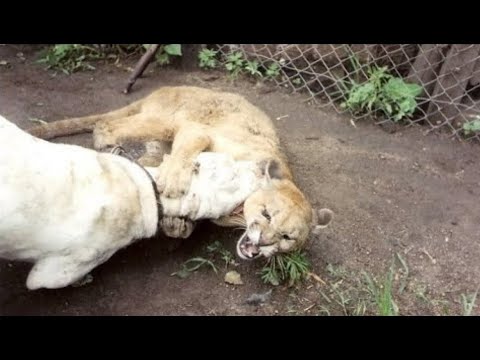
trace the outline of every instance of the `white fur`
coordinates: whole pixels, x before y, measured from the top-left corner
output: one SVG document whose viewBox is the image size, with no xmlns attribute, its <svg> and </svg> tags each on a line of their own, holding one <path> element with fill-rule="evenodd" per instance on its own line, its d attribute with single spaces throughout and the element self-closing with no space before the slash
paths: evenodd
<svg viewBox="0 0 480 360">
<path fill-rule="evenodd" d="M 176 217 L 186 217 L 192 220 L 209 219 L 216 219 L 230 214 L 236 207 L 244 202 L 248 196 L 258 189 L 261 184 L 260 168 L 254 161 L 234 161 L 231 156 L 223 153 L 204 152 L 197 155 L 198 172 L 193 176 L 188 193 L 184 197 L 173 199 L 162 196 L 161 201 L 165 216 Z M 149 172 L 155 177 L 157 169 L 148 168 Z"/>
<path fill-rule="evenodd" d="M 129 244 L 136 239 L 151 237 L 156 232 L 158 217 L 155 196 L 149 177 L 139 166 L 119 156 L 101 153 L 74 145 L 54 144 L 32 137 L 4 118 L 0 117 L 0 257 L 9 259 L 30 261 L 36 263 L 27 278 L 27 287 L 31 289 L 64 287 L 80 279 L 92 269 L 105 261 L 119 249 Z"/>
<path fill-rule="evenodd" d="M 25 283 L 29 289 L 65 287 L 79 280 L 97 266 L 106 261 L 118 250 L 130 244 L 137 239 L 151 237 L 157 229 L 158 219 L 157 205 L 151 181 L 143 169 L 123 157 L 95 151 L 74 145 L 56 144 L 32 137 L 4 118 L 0 116 L 0 258 L 29 261 L 35 263 Z M 193 220 L 208 218 L 215 219 L 230 213 L 250 195 L 259 186 L 258 167 L 252 162 L 236 162 L 225 154 L 201 153 L 198 158 L 199 171 L 193 178 L 190 190 L 182 199 L 161 199 L 165 214 L 169 216 L 186 216 Z M 150 168 L 153 176 L 158 169 Z"/>
</svg>

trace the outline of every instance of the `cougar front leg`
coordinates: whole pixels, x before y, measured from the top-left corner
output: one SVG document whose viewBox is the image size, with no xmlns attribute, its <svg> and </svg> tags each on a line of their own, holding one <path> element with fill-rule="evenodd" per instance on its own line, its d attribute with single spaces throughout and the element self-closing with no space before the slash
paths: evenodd
<svg viewBox="0 0 480 360">
<path fill-rule="evenodd" d="M 188 192 L 193 174 L 195 170 L 195 160 L 197 155 L 203 151 L 207 150 L 211 144 L 211 140 L 201 127 L 189 124 L 185 129 L 181 129 L 175 136 L 172 146 L 172 150 L 171 155 L 165 157 L 163 162 L 160 167 L 159 176 L 157 180 L 157 186 L 164 196 L 168 198 L 178 198 L 184 195 Z"/>
<path fill-rule="evenodd" d="M 158 168 L 163 161 L 164 156 L 169 154 L 171 151 L 171 143 L 164 141 L 152 141 L 145 144 L 145 151 L 144 155 L 137 160 L 139 164 L 145 167 L 153 167 Z"/>
</svg>

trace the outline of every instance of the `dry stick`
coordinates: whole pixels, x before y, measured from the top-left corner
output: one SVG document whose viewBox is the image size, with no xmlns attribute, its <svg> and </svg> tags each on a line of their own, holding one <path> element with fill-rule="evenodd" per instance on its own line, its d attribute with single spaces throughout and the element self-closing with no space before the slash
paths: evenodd
<svg viewBox="0 0 480 360">
<path fill-rule="evenodd" d="M 138 62 L 132 74 L 129 79 L 126 87 L 123 92 L 128 95 L 132 86 L 136 82 L 137 78 L 141 76 L 146 68 L 153 58 L 155 54 L 158 50 L 160 46 L 158 43 L 154 45 L 150 46 L 146 52 L 141 58 Z"/>
</svg>

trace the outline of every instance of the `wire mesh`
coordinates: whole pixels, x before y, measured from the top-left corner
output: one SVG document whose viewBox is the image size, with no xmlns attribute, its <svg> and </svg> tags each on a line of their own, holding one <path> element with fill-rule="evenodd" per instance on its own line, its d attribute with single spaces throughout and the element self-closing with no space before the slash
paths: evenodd
<svg viewBox="0 0 480 360">
<path fill-rule="evenodd" d="M 428 130 L 442 129 L 461 139 L 480 138 L 480 45 L 474 44 L 215 44 L 207 46 L 218 51 L 220 63 L 230 71 L 235 65 L 228 66 L 241 56 L 245 64 L 253 64 L 255 68 L 262 69 L 264 74 L 271 68 L 269 80 L 282 87 L 305 94 L 307 98 L 319 106 L 331 106 L 340 113 L 348 112 L 355 118 L 373 117 L 377 123 L 392 122 L 400 122 L 407 125 L 418 124 L 426 126 Z M 418 94 L 412 95 L 403 84 L 417 84 Z M 364 104 L 360 107 L 354 107 L 355 102 Z"/>
</svg>

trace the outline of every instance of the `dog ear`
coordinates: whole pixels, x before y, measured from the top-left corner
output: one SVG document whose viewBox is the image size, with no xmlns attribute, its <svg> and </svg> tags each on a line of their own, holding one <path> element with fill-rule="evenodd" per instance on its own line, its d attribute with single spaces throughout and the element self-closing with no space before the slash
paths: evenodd
<svg viewBox="0 0 480 360">
<path fill-rule="evenodd" d="M 327 208 L 323 208 L 319 210 L 312 210 L 312 216 L 313 220 L 312 225 L 312 231 L 314 234 L 318 234 L 320 230 L 325 228 L 330 224 L 333 219 L 334 214 L 333 211 Z"/>
</svg>

